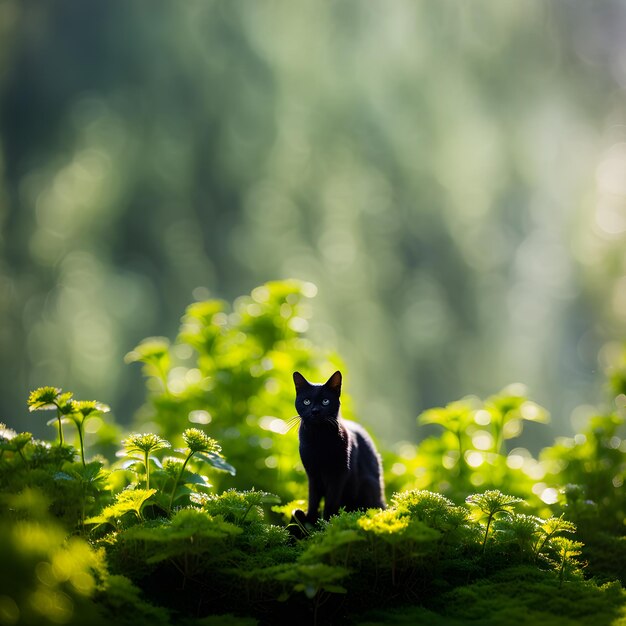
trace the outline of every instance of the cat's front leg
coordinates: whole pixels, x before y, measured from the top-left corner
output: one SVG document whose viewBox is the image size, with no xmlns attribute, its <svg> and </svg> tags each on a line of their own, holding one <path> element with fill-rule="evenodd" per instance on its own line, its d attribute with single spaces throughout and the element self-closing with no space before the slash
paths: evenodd
<svg viewBox="0 0 626 626">
<path fill-rule="evenodd" d="M 307 521 L 312 524 L 316 523 L 319 517 L 319 509 L 322 495 L 322 491 L 321 487 L 313 477 L 309 477 L 309 487 L 308 508 L 306 516 Z"/>
<path fill-rule="evenodd" d="M 324 509 L 323 514 L 323 519 L 328 520 L 332 515 L 336 515 L 343 504 L 343 496 L 347 478 L 347 474 L 336 479 L 328 488 L 325 497 Z"/>
</svg>

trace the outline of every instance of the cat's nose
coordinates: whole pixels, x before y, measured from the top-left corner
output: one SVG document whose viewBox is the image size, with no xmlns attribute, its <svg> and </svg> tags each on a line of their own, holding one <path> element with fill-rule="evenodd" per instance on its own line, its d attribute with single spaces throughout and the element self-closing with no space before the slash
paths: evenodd
<svg viewBox="0 0 626 626">
<path fill-rule="evenodd" d="M 311 408 L 311 413 L 312 415 L 316 415 L 320 413 L 320 408 L 316 406 Z"/>
</svg>

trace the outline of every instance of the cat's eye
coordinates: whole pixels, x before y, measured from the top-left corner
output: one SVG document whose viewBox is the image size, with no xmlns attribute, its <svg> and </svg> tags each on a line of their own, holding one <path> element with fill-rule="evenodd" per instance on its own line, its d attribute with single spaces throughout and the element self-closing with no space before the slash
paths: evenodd
<svg viewBox="0 0 626 626">
<path fill-rule="evenodd" d="M 322 402 L 323 405 L 326 406 L 329 404 L 330 400 L 328 399 L 323 399 Z"/>
<path fill-rule="evenodd" d="M 304 399 L 303 402 L 303 404 L 307 406 L 311 404 L 311 400 L 307 399 Z"/>
</svg>

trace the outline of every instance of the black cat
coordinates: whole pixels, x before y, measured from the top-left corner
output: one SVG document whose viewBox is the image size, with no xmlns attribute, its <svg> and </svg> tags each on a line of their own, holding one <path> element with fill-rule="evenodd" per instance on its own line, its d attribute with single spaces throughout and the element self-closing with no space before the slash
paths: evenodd
<svg viewBox="0 0 626 626">
<path fill-rule="evenodd" d="M 301 420 L 299 431 L 299 448 L 301 459 L 308 477 L 309 487 L 308 510 L 306 514 L 299 510 L 293 513 L 298 521 L 313 524 L 318 520 L 320 503 L 324 498 L 323 520 L 338 513 L 340 508 L 350 511 L 371 508 L 386 508 L 381 459 L 369 434 L 357 423 L 342 419 L 339 413 L 342 376 L 338 370 L 323 384 L 310 383 L 298 372 L 294 372 L 293 377 L 296 389 L 295 405 Z"/>
</svg>

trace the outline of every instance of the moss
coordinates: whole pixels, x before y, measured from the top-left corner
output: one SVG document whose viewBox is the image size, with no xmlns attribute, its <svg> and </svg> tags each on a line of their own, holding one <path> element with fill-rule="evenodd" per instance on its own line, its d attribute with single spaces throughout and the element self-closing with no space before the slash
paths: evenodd
<svg viewBox="0 0 626 626">
<path fill-rule="evenodd" d="M 554 574 L 527 567 L 505 569 L 488 579 L 483 579 L 471 585 L 460 587 L 439 597 L 430 608 L 446 616 L 459 620 L 464 623 L 476 620 L 485 625 L 514 623 L 519 624 L 558 624 L 562 626 L 616 624 L 615 620 L 623 613 L 626 594 L 619 584 L 608 584 L 600 587 L 590 581 L 570 581 L 561 586 Z"/>
<path fill-rule="evenodd" d="M 616 536 L 601 532 L 587 533 L 581 537 L 585 544 L 583 549 L 582 558 L 587 562 L 586 575 L 595 577 L 598 581 L 603 582 L 614 580 L 619 580 L 622 585 L 626 585 L 626 536 Z"/>
</svg>

